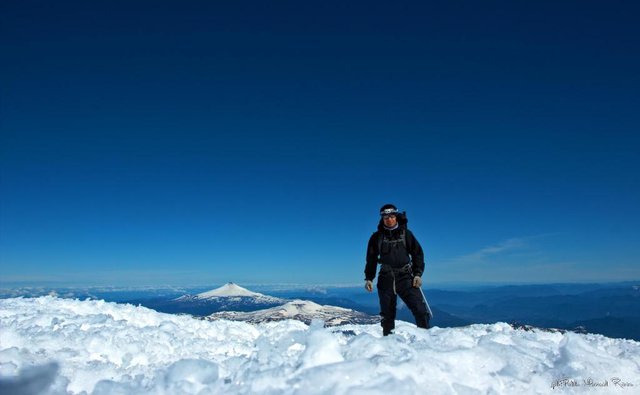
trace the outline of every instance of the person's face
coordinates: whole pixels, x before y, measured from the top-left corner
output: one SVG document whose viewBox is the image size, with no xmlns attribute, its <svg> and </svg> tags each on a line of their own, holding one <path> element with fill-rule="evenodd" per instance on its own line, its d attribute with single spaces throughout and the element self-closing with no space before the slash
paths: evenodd
<svg viewBox="0 0 640 395">
<path fill-rule="evenodd" d="M 387 215 L 383 216 L 383 221 L 385 226 L 390 228 L 395 226 L 397 224 L 397 220 L 396 215 L 392 214 L 391 215 Z"/>
</svg>

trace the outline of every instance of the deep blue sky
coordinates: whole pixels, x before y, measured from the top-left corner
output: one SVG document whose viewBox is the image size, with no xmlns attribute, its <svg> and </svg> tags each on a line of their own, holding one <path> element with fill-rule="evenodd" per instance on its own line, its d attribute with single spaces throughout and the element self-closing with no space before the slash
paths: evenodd
<svg viewBox="0 0 640 395">
<path fill-rule="evenodd" d="M 639 6 L 633 1 L 514 2 L 516 1 L 414 2 L 410 3 L 265 1 L 201 2 L 50 2 L 13 1 L 0 4 L 0 139 L 0 281 L 61 282 L 83 284 L 140 285 L 144 284 L 297 283 L 333 284 L 362 282 L 366 242 L 378 223 L 377 208 L 390 201 L 408 212 L 411 227 L 427 252 L 426 285 L 450 282 L 560 282 L 640 279 L 640 95 Z"/>
</svg>

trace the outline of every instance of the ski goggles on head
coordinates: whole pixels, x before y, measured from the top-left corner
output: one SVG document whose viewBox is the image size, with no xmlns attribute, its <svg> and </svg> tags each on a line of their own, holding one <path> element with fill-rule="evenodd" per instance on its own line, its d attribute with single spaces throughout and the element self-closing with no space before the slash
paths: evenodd
<svg viewBox="0 0 640 395">
<path fill-rule="evenodd" d="M 384 218 L 390 217 L 392 216 L 396 216 L 399 212 L 397 209 L 389 208 L 381 211 L 380 210 L 380 215 Z"/>
</svg>

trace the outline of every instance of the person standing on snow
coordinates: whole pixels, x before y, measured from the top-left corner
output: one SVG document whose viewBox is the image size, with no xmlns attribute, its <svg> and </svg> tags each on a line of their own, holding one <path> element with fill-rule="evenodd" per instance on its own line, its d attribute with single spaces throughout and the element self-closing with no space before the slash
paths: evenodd
<svg viewBox="0 0 640 395">
<path fill-rule="evenodd" d="M 369 239 L 366 256 L 365 277 L 365 289 L 369 292 L 373 291 L 373 280 L 376 276 L 377 264 L 382 263 L 377 284 L 382 320 L 383 336 L 389 335 L 395 327 L 396 307 L 398 294 L 412 312 L 417 326 L 425 329 L 429 328 L 429 312 L 420 288 L 422 284 L 422 276 L 424 269 L 424 256 L 422 248 L 412 232 L 408 229 L 406 216 L 402 213 L 393 204 L 386 204 L 380 210 L 381 219 L 378 225 L 378 229 Z"/>
</svg>

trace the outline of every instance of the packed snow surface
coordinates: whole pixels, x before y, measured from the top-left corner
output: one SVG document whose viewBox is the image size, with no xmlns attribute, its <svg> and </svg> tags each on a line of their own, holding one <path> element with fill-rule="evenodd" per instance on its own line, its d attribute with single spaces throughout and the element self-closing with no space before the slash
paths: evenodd
<svg viewBox="0 0 640 395">
<path fill-rule="evenodd" d="M 309 326 L 294 320 L 254 324 L 241 322 L 199 320 L 189 316 L 162 314 L 142 307 L 98 301 L 78 301 L 47 296 L 33 299 L 0 299 L 0 394 L 15 394 L 305 394 L 498 394 L 599 393 L 640 394 L 640 343 L 628 340 L 607 338 L 602 336 L 515 330 L 506 324 L 476 325 L 460 328 L 433 328 L 427 331 L 408 323 L 398 322 L 396 334 L 382 338 L 380 325 L 349 325 L 326 328 L 318 321 Z"/>
</svg>

